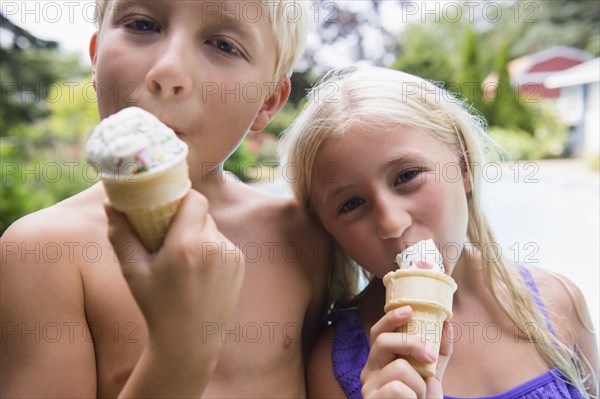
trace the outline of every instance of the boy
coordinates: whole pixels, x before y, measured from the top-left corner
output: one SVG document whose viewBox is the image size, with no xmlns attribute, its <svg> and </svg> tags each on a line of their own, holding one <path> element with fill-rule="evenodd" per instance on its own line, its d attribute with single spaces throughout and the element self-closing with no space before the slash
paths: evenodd
<svg viewBox="0 0 600 399">
<path fill-rule="evenodd" d="M 172 128 L 191 150 L 188 160 L 194 190 L 183 200 L 161 249 L 155 254 L 146 253 L 121 214 L 102 204 L 107 200 L 101 183 L 63 202 L 19 220 L 2 237 L 2 397 L 160 397 L 305 397 L 303 355 L 314 334 L 325 305 L 328 238 L 295 202 L 265 194 L 236 181 L 222 171 L 221 165 L 248 131 L 260 131 L 285 103 L 291 87 L 287 75 L 303 43 L 308 14 L 300 2 L 125 0 L 104 0 L 99 29 L 89 45 L 101 119 L 131 105 L 147 109 Z"/>
</svg>

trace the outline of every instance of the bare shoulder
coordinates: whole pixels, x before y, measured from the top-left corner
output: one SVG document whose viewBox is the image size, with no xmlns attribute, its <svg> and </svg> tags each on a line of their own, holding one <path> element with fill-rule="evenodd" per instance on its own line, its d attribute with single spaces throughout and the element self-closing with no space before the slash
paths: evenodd
<svg viewBox="0 0 600 399">
<path fill-rule="evenodd" d="M 566 277 L 557 273 L 536 268 L 532 268 L 531 272 L 539 290 L 541 298 L 545 306 L 549 311 L 552 324 L 558 331 L 558 335 L 567 343 L 581 351 L 595 368 L 597 374 L 598 353 L 595 332 L 586 301 L 579 287 Z"/>
<path fill-rule="evenodd" d="M 307 375 L 308 398 L 344 398 L 346 397 L 339 384 L 333 371 L 333 366 L 331 357 L 335 332 L 335 326 L 330 326 L 321 333 L 311 352 L 308 364 Z"/>
<path fill-rule="evenodd" d="M 578 329 L 583 328 L 587 330 L 593 329 L 587 306 L 586 301 L 579 287 L 566 277 L 557 273 L 537 268 L 530 269 L 539 291 L 545 306 L 551 309 L 554 309 L 554 313 L 561 315 L 563 319 L 568 320 L 569 324 L 574 326 Z"/>
<path fill-rule="evenodd" d="M 300 261 L 295 263 L 300 264 L 309 269 L 312 276 L 317 268 L 317 275 L 323 273 L 322 269 L 331 259 L 331 251 L 333 250 L 332 239 L 314 216 L 304 209 L 292 198 L 280 197 L 247 185 L 240 185 L 236 189 L 236 203 L 220 210 L 221 217 L 216 217 L 217 223 L 224 221 L 223 228 L 227 230 L 228 224 L 234 231 L 264 242 L 275 241 L 285 247 L 291 258 Z"/>
<path fill-rule="evenodd" d="M 328 240 L 326 234 L 314 216 L 300 206 L 300 204 L 292 198 L 278 196 L 255 188 L 251 186 L 246 186 L 246 203 L 249 207 L 257 216 L 268 220 L 277 221 L 275 226 L 279 233 L 291 234 L 294 236 L 304 237 L 304 233 L 313 233 L 317 239 Z"/>
<path fill-rule="evenodd" d="M 2 345 L 2 396 L 65 396 L 68 390 L 76 396 L 95 396 L 96 381 L 94 348 L 90 341 L 83 338 L 86 324 L 85 293 L 80 264 L 82 256 L 82 243 L 86 241 L 98 243 L 92 226 L 102 223 L 100 213 L 103 209 L 96 188 L 23 218 L 11 225 L 2 237 L 2 256 L 0 301 L 2 324 L 11 328 Z M 99 211 L 95 211 L 90 202 L 100 202 Z M 54 365 L 48 369 L 49 361 Z"/>
<path fill-rule="evenodd" d="M 98 222 L 106 221 L 102 206 L 104 195 L 101 185 L 96 185 L 76 195 L 49 207 L 25 216 L 11 225 L 2 236 L 3 241 L 20 244 L 29 243 L 34 247 L 33 243 L 46 244 L 65 239 L 76 238 L 79 242 L 84 237 L 93 233 L 96 229 L 89 229 L 90 224 L 98 227 Z"/>
<path fill-rule="evenodd" d="M 229 193 L 220 204 L 210 204 L 210 212 L 215 219 L 220 230 L 231 240 L 240 246 L 247 262 L 256 266 L 251 269 L 254 274 L 260 270 L 259 265 L 268 266 L 268 274 L 261 275 L 262 283 L 278 281 L 277 286 L 281 286 L 281 280 L 295 279 L 295 300 L 306 304 L 303 333 L 309 346 L 316 335 L 322 317 L 326 310 L 328 276 L 331 268 L 333 245 L 333 241 L 315 218 L 292 198 L 280 197 L 246 184 L 232 183 L 228 189 Z"/>
</svg>

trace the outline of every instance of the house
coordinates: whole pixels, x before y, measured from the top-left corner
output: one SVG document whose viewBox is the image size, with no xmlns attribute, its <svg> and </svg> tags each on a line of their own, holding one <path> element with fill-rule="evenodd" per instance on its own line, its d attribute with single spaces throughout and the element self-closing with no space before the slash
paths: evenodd
<svg viewBox="0 0 600 399">
<path fill-rule="evenodd" d="M 540 98 L 555 99 L 559 96 L 559 88 L 549 88 L 544 85 L 545 80 L 551 75 L 557 72 L 565 70 L 587 61 L 593 58 L 592 54 L 580 49 L 562 45 L 546 49 L 542 51 L 517 58 L 508 63 L 508 70 L 512 84 L 525 99 L 531 100 Z M 490 99 L 495 97 L 495 90 L 498 80 L 497 74 L 491 74 L 484 80 L 483 85 L 486 97 Z"/>
<path fill-rule="evenodd" d="M 560 94 L 556 105 L 559 116 L 563 122 L 569 126 L 571 131 L 570 144 L 573 154 L 588 157 L 597 157 L 600 153 L 600 58 L 596 58 L 560 72 L 549 75 L 543 83 L 548 90 L 558 90 Z"/>
</svg>

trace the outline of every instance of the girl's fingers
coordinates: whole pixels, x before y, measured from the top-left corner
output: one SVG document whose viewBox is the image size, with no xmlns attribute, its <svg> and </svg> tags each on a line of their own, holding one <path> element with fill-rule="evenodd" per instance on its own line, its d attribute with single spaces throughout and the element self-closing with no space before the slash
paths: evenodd
<svg viewBox="0 0 600 399">
<path fill-rule="evenodd" d="M 389 383 L 377 389 L 371 391 L 365 390 L 363 387 L 362 394 L 363 398 L 368 399 L 388 399 L 393 398 L 412 399 L 423 398 L 416 395 L 417 394 L 408 387 L 399 381 L 390 381 Z"/>
<path fill-rule="evenodd" d="M 388 390 L 402 386 L 404 390 L 408 389 L 408 392 L 416 393 L 417 397 L 421 398 L 425 396 L 426 388 L 426 383 L 418 373 L 405 359 L 397 358 L 388 364 L 382 369 L 371 374 L 369 378 L 365 378 L 365 382 L 364 387 L 369 391 L 383 391 L 383 387 L 387 387 Z M 397 395 L 399 391 L 395 390 L 396 394 L 388 397 L 405 397 Z M 392 384 L 390 387 L 390 383 L 400 383 L 398 384 Z"/>
<path fill-rule="evenodd" d="M 400 356 L 405 357 L 411 357 L 415 360 L 422 363 L 433 363 L 438 358 L 438 354 L 429 352 L 429 350 L 419 335 L 409 335 L 401 333 L 392 332 L 388 333 L 383 333 L 378 336 L 371 348 L 371 353 L 369 358 L 373 369 L 382 369 L 387 364 L 391 362 L 396 358 Z"/>
<path fill-rule="evenodd" d="M 385 332 L 394 332 L 399 327 L 409 322 L 412 316 L 412 308 L 409 306 L 404 306 L 388 312 L 371 327 L 370 332 L 370 342 L 372 346 L 376 338 L 381 334 Z"/>
</svg>

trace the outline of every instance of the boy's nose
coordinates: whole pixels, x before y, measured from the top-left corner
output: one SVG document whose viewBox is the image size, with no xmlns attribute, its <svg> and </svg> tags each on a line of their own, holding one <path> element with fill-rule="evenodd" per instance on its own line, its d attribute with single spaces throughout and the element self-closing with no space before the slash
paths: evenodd
<svg viewBox="0 0 600 399">
<path fill-rule="evenodd" d="M 394 198 L 386 197 L 388 198 L 380 198 L 375 202 L 376 212 L 377 233 L 381 239 L 399 238 L 412 222 L 411 214 L 405 210 L 400 201 L 395 201 Z"/>
<path fill-rule="evenodd" d="M 152 92 L 162 97 L 172 97 L 176 96 L 180 97 L 189 93 L 192 89 L 193 82 L 191 74 L 191 69 L 190 62 L 186 57 L 185 44 L 181 39 L 174 38 L 169 40 L 168 45 L 157 57 L 155 62 L 146 75 L 146 81 L 147 85 Z"/>
</svg>

